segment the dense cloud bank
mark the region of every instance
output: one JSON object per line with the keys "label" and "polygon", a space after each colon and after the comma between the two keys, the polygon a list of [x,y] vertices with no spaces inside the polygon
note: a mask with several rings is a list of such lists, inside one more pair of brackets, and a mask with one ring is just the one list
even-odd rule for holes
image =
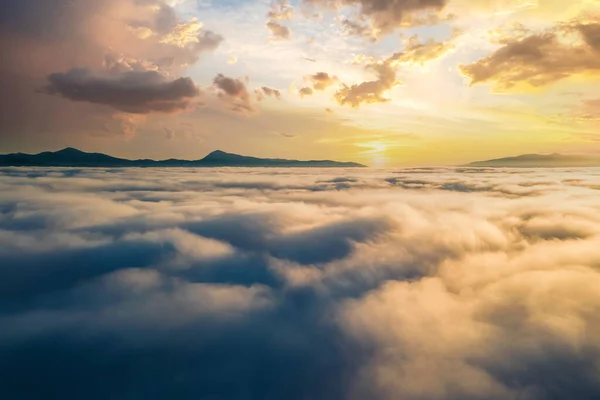
{"label": "dense cloud bank", "polygon": [[600,169],[556,170],[418,169],[405,170],[179,169],[1,169],[0,180],[0,397],[4,399],[74,398],[97,399],[449,399],[592,399],[600,395]]}

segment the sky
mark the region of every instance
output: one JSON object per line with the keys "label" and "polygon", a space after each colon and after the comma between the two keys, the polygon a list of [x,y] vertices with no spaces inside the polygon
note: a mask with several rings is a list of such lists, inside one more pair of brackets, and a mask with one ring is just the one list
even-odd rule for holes
{"label": "sky", "polygon": [[234,0],[25,0],[0,4],[0,47],[4,55],[0,63],[1,106],[0,117],[0,152],[36,152],[71,147],[129,158],[200,158],[216,149],[253,156],[304,159],[331,159],[360,162],[377,167],[444,165],[529,153],[560,153],[585,154],[598,151],[600,107],[600,3],[596,0],[325,0],[274,1]]}

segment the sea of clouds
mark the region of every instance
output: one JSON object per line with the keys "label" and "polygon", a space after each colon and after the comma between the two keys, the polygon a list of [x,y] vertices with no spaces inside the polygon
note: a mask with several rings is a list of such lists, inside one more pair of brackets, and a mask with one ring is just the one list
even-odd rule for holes
{"label": "sea of clouds", "polygon": [[2,168],[0,178],[0,399],[128,399],[453,400],[489,399],[538,400],[600,398],[600,169],[516,170],[436,168],[385,170],[353,169],[52,169]]}

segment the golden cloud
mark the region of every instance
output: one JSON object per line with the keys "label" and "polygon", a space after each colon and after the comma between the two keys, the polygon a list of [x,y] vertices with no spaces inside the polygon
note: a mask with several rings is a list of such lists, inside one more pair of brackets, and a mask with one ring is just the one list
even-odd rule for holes
{"label": "golden cloud", "polygon": [[471,64],[459,66],[461,72],[470,79],[471,85],[482,83],[493,83],[498,90],[509,90],[522,82],[534,86],[543,86],[577,74],[598,74],[600,70],[600,18],[593,18],[577,19],[564,23],[560,23],[547,30],[539,31],[530,31],[522,27],[518,27],[510,35],[496,37],[495,41],[502,46],[488,56]]}

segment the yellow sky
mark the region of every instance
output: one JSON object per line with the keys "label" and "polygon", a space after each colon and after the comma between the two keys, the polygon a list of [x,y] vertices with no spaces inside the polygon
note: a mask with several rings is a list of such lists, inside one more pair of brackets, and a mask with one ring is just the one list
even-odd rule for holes
{"label": "yellow sky", "polygon": [[[189,1],[166,2],[153,0],[143,4],[132,1],[98,0],[101,10],[82,0],[74,0],[74,7],[54,12],[64,19],[36,20],[42,14],[34,13],[17,27],[1,21],[11,61],[2,71],[10,99],[2,118],[6,133],[0,150],[33,152],[70,146],[132,158],[199,158],[215,149],[257,156],[305,159],[324,158],[359,161],[375,166],[459,164],[477,160],[528,153],[589,153],[598,148],[600,108],[600,2],[596,0],[450,0],[433,9],[426,2],[382,2],[383,9],[371,7],[373,0],[339,1],[347,7],[332,9],[327,1],[282,1],[235,0],[217,4]],[[60,24],[67,24],[73,35],[61,35]],[[41,24],[47,40],[35,40]]]}

